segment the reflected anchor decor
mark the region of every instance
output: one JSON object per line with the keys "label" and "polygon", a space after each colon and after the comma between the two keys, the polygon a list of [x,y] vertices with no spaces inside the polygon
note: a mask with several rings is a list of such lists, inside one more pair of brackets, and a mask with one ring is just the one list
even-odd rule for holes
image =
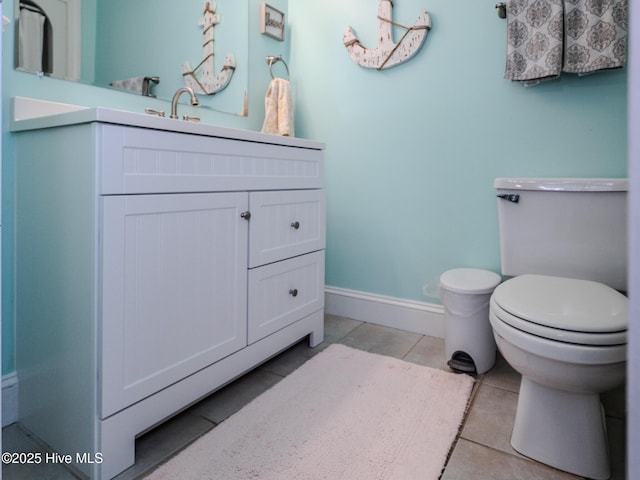
{"label": "reflected anchor decor", "polygon": [[[374,48],[365,48],[357,38],[351,26],[346,27],[343,37],[343,42],[352,60],[359,65],[366,68],[374,68],[380,70],[392,67],[408,60],[414,56],[421,48],[428,32],[431,28],[431,20],[426,10],[422,9],[415,24],[409,27],[393,22],[392,17],[393,0],[379,0],[378,11],[378,42]],[[405,32],[399,42],[393,43],[392,26],[403,28]]]}
{"label": "reflected anchor decor", "polygon": [[[199,23],[203,28],[203,59],[196,67],[192,69],[189,61],[184,62],[182,68],[185,84],[193,89],[196,94],[203,94],[212,95],[224,89],[230,82],[234,72],[236,64],[234,55],[231,52],[226,55],[222,69],[219,75],[214,76],[214,38],[213,33],[215,25],[220,23],[220,18],[216,11],[216,4],[215,0],[205,0],[203,7],[203,17]],[[200,69],[199,75],[195,74]]]}

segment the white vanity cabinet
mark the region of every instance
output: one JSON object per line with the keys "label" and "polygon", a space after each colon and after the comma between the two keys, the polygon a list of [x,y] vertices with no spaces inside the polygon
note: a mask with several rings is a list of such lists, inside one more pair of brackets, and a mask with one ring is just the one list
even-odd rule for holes
{"label": "white vanity cabinet", "polygon": [[[16,251],[17,368],[20,390],[19,421],[59,453],[72,455],[76,469],[93,478],[111,478],[134,463],[134,437],[251,369],[307,335],[313,347],[323,340],[325,213],[323,182],[323,145],[316,142],[198,126],[193,134],[182,122],[153,120],[154,128],[145,128],[141,116],[125,115],[119,124],[102,110],[61,116],[54,122],[13,122],[17,146]],[[184,131],[172,131],[177,123]]]}

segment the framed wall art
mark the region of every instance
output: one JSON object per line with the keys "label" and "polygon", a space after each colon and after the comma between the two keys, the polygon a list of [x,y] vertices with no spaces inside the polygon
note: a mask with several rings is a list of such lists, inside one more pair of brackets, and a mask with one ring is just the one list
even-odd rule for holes
{"label": "framed wall art", "polygon": [[261,12],[260,29],[261,33],[280,41],[284,41],[285,35],[285,14],[282,12],[265,3],[261,3]]}

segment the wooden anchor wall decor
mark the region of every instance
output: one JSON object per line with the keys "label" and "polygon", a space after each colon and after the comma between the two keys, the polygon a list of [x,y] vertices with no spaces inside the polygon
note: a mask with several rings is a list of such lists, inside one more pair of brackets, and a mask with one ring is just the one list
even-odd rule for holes
{"label": "wooden anchor wall decor", "polygon": [[[393,0],[379,0],[378,11],[378,40],[375,48],[365,48],[357,38],[351,26],[346,27],[343,37],[343,42],[352,60],[359,65],[366,68],[374,68],[380,70],[392,67],[408,60],[414,56],[421,48],[428,32],[431,28],[431,20],[426,10],[422,9],[415,24],[409,27],[393,22],[392,17]],[[392,26],[403,28],[405,32],[398,43],[393,43]]]}
{"label": "wooden anchor wall decor", "polygon": [[214,76],[214,37],[213,33],[215,25],[220,23],[220,18],[216,11],[216,4],[215,0],[205,0],[203,7],[203,18],[199,21],[199,25],[203,27],[203,59],[196,67],[192,69],[189,61],[185,61],[182,67],[183,76],[186,86],[190,87],[198,94],[203,94],[212,95],[224,89],[230,82],[234,72],[236,64],[234,55],[231,52],[226,55],[222,69],[219,75]]}

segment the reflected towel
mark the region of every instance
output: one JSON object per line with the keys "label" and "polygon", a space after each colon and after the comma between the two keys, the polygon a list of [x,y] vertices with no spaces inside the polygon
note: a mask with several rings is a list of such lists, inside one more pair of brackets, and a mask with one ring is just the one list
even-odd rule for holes
{"label": "reflected towel", "polygon": [[289,81],[281,78],[274,78],[270,84],[265,99],[265,117],[262,129],[263,133],[275,134],[286,136],[294,136],[294,123],[293,104],[290,85]]}
{"label": "reflected towel", "polygon": [[530,84],[538,83],[542,80],[557,78],[560,74],[562,69],[563,47],[563,25],[564,21],[563,8],[563,0],[508,0],[507,5],[507,56],[505,78]]}
{"label": "reflected towel", "polygon": [[138,94],[143,94],[144,75],[139,77],[134,77],[115,81],[110,84],[112,87],[128,90],[134,92]]}
{"label": "reflected towel", "polygon": [[627,19],[628,15],[627,0],[564,0],[566,25],[564,71],[573,73],[584,74],[597,71],[623,67],[626,59]]}
{"label": "reflected towel", "polygon": [[45,23],[45,16],[38,12],[33,11],[26,8],[20,9],[19,26],[19,31],[18,66],[23,69],[30,72],[43,72],[43,59],[44,45]]}

